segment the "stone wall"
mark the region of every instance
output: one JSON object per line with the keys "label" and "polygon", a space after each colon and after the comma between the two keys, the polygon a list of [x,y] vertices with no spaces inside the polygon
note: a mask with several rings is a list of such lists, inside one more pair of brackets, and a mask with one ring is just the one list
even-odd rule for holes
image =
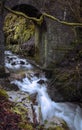
{"label": "stone wall", "polygon": [[[47,42],[48,40],[47,49],[47,66],[50,68],[54,67],[55,64],[60,63],[64,56],[66,52],[64,49],[67,48],[65,49],[71,48],[70,43],[74,41],[76,38],[75,31],[72,27],[68,26],[66,26],[50,19],[48,18],[46,18],[47,30]],[[73,22],[75,20],[71,13],[70,9],[66,6],[65,5],[63,6],[59,3],[57,1],[53,1],[53,0],[49,3],[49,2],[46,3],[45,12],[47,12],[47,13],[60,19],[61,20],[65,20],[69,22]],[[63,50],[65,51],[62,51]]]}

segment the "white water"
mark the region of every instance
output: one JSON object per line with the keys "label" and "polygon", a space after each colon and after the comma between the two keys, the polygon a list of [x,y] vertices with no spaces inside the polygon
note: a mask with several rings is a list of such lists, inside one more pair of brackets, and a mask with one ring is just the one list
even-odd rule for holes
{"label": "white water", "polygon": [[[37,77],[33,75],[33,72],[32,75],[30,79],[29,80],[27,76],[20,81],[17,80],[10,82],[16,84],[21,90],[27,92],[31,94],[34,93],[38,92],[36,93],[38,93],[37,98],[38,103],[41,107],[42,116],[43,120],[50,118],[54,116],[56,116],[65,120],[70,128],[70,130],[82,130],[82,112],[81,108],[77,105],[70,103],[56,103],[51,100],[47,92],[46,83],[45,83],[41,85],[37,82],[40,80],[44,80],[46,82],[47,79],[46,79],[44,75],[40,75],[38,79]],[[22,67],[26,67],[28,69],[32,69],[33,67],[28,63],[27,62],[24,58],[24,60],[19,58],[17,57],[19,56],[14,56],[12,53],[8,52],[6,52],[7,57],[5,66],[8,68],[13,69],[18,69]],[[24,65],[20,65],[20,60],[22,60],[26,63]],[[11,65],[13,61],[14,59],[14,57],[16,57],[15,61],[16,63],[15,65]],[[8,57],[13,57],[13,60],[12,59],[10,63]]]}
{"label": "white water", "polygon": [[[33,68],[32,65],[27,62],[26,59],[19,58],[17,55],[13,55],[12,52],[8,51],[5,51],[6,58],[5,59],[5,67],[9,69],[17,70],[21,68],[22,69],[32,69]],[[23,63],[24,64],[21,63],[22,61]]]}

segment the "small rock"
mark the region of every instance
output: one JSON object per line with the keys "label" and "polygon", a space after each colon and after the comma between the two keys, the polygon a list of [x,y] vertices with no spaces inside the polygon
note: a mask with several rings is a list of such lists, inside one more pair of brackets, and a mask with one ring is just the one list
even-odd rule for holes
{"label": "small rock", "polygon": [[46,82],[44,80],[40,80],[36,83],[43,84]]}
{"label": "small rock", "polygon": [[16,62],[12,62],[11,65],[16,65]]}
{"label": "small rock", "polygon": [[59,130],[69,130],[69,129],[65,121],[64,120],[57,117],[53,117],[53,118],[47,120],[44,125],[45,128],[53,128],[50,130],[54,129],[59,128]]}
{"label": "small rock", "polygon": [[26,63],[24,61],[20,61],[20,64],[23,65]]}
{"label": "small rock", "polygon": [[39,74],[40,76],[39,72],[37,72],[33,75],[39,78]]}
{"label": "small rock", "polygon": [[20,73],[16,74],[14,73],[12,74],[11,74],[10,78],[16,80],[21,80],[25,77],[25,73]]}
{"label": "small rock", "polygon": [[29,97],[33,104],[34,104],[38,103],[36,102],[37,92],[36,93],[29,95]]}

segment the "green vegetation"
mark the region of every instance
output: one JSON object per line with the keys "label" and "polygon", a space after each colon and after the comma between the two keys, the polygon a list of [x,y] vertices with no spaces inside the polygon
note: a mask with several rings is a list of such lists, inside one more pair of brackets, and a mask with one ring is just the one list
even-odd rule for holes
{"label": "green vegetation", "polygon": [[6,99],[8,99],[8,95],[4,89],[0,89],[0,98],[3,97]]}
{"label": "green vegetation", "polygon": [[6,45],[10,44],[14,45],[12,44],[21,44],[27,41],[32,37],[30,36],[33,36],[35,31],[35,27],[32,21],[30,20],[28,20],[22,17],[23,16],[18,16],[10,13],[6,16],[4,24],[4,31],[6,38]]}
{"label": "green vegetation", "polygon": [[65,129],[60,126],[55,127],[57,128],[49,128],[46,130],[67,130],[69,129]]}

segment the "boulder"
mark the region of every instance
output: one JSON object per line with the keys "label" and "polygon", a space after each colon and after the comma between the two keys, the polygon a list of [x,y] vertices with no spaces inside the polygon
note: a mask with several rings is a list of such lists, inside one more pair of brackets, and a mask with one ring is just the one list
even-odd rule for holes
{"label": "boulder", "polygon": [[45,123],[44,127],[48,130],[69,130],[69,129],[65,121],[57,117],[53,117],[53,118],[48,119]]}

